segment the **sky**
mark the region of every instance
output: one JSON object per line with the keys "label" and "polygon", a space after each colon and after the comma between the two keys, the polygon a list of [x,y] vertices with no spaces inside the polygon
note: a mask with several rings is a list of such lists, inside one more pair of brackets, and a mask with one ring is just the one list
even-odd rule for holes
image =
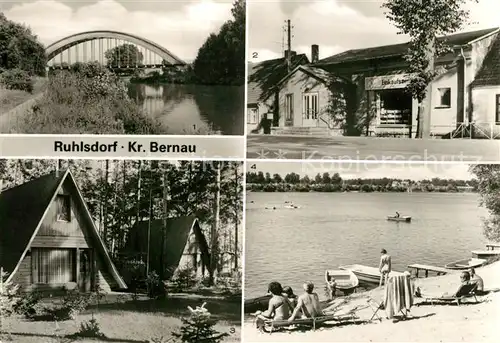
{"label": "sky", "polygon": [[299,162],[257,161],[247,161],[247,172],[268,172],[272,175],[276,173],[282,176],[293,172],[302,176],[315,177],[318,173],[322,174],[326,172],[332,174],[338,172],[343,179],[354,179],[358,178],[365,179],[391,178],[398,179],[408,179],[416,181],[435,178],[463,180],[470,180],[474,176],[468,171],[469,165],[461,163],[443,163],[435,164],[425,163],[421,164],[407,163],[393,163],[363,162],[359,163],[327,161],[321,162],[313,162],[303,161]]}
{"label": "sky", "polygon": [[[251,0],[247,2],[248,34],[249,38],[247,56],[253,62],[282,57],[283,28],[287,19],[292,21],[292,49],[300,53],[306,53],[310,59],[310,45],[319,44],[319,58],[325,58],[350,49],[354,49],[405,42],[407,37],[397,34],[397,29],[384,17],[384,9],[381,8],[382,0]],[[494,27],[500,27],[500,0],[480,0],[478,4],[466,6],[470,9],[470,19],[464,31],[468,31]]]}
{"label": "sky", "polygon": [[188,62],[194,60],[198,49],[204,42],[210,33],[217,32],[222,24],[231,18],[232,0],[161,0],[151,1],[109,0],[77,1],[63,0],[59,1],[51,0],[44,1],[26,0],[0,0],[0,12],[4,13],[8,19],[28,25],[45,46],[69,35],[87,31],[105,29],[134,34],[157,43],[167,49],[180,58]]}

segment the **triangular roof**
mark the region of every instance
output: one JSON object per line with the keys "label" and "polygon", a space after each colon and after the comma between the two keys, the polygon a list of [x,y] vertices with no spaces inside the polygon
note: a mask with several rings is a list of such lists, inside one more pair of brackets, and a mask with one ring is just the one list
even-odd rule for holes
{"label": "triangular roof", "polygon": [[[288,74],[288,69],[285,57],[268,60],[257,63],[249,63],[248,68],[247,104],[255,104],[268,99],[277,83]],[[297,65],[306,64],[310,64],[306,54],[297,54],[291,56],[291,61],[292,71]]]}
{"label": "triangular roof", "polygon": [[[210,265],[210,258],[208,244],[199,224],[199,220],[194,216],[182,216],[167,219],[167,227],[165,233],[165,257],[164,261],[166,270],[173,273],[179,264],[191,231],[193,230],[196,236],[201,252],[203,264],[208,268]],[[150,224],[150,235],[149,239],[150,243],[150,265],[154,266],[159,257],[161,249],[161,235],[163,227],[163,219],[155,219],[150,222],[147,220],[136,223],[129,232],[124,249],[124,253],[147,253],[148,245],[148,229]],[[168,278],[172,275],[165,275]]]}
{"label": "triangular roof", "polygon": [[93,220],[75,180],[69,169],[54,172],[37,178],[30,181],[3,191],[0,196],[0,264],[9,275],[8,282],[17,271],[21,262],[29,249],[31,243],[37,234],[46,215],[60,188],[66,180],[70,181],[76,190],[75,195],[83,210],[82,214],[87,223],[91,237],[96,245],[92,246],[105,258],[104,264],[120,288],[128,288],[120,276],[108,253],[106,248],[98,233]]}
{"label": "triangular roof", "polygon": [[[366,60],[403,56],[407,51],[409,46],[409,42],[405,43],[372,47],[361,49],[352,49],[320,60],[317,64],[327,65],[361,61]],[[472,43],[472,42],[494,33],[494,32],[499,30],[499,28],[491,28],[489,29],[479,30],[460,33],[437,38],[441,40],[446,40],[446,43],[451,46],[460,46]]]}
{"label": "triangular roof", "polygon": [[283,83],[296,73],[296,72],[301,71],[326,85],[333,80],[343,83],[349,83],[349,81],[335,75],[319,67],[312,65],[298,65],[298,66],[277,83],[277,87]]}
{"label": "triangular roof", "polygon": [[473,86],[496,86],[500,85],[500,33],[496,38],[491,47],[484,60],[480,69],[471,85]]}

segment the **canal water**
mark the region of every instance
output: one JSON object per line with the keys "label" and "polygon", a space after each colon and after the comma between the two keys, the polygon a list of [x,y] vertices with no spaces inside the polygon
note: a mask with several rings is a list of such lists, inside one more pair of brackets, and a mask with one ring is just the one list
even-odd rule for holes
{"label": "canal water", "polygon": [[[487,211],[479,206],[478,194],[466,193],[455,194],[439,193],[251,193],[247,195],[245,253],[245,299],[266,294],[268,282],[275,280],[292,287],[296,293],[301,293],[302,282],[310,280],[315,284],[320,297],[324,299],[324,273],[326,269],[335,269],[341,265],[356,263],[371,266],[378,267],[381,247],[387,249],[392,258],[393,270],[404,271],[409,264],[418,263],[440,266],[459,259],[471,257],[471,250],[484,248],[486,241],[482,234],[482,217],[488,217]],[[413,217],[411,223],[388,222],[385,217],[396,212]],[[299,209],[283,209],[284,201],[292,201]],[[275,205],[277,210],[265,210]]]}
{"label": "canal water", "polygon": [[133,99],[150,115],[159,118],[167,134],[188,134],[194,131],[204,134],[244,135],[244,87],[232,86],[175,85],[171,84],[159,85],[152,85],[136,83],[128,83],[129,96]]}

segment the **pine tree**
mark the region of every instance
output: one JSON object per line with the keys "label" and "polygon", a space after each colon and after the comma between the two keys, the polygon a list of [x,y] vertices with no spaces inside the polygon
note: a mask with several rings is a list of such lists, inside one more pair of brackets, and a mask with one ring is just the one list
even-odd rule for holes
{"label": "pine tree", "polygon": [[230,335],[227,333],[222,333],[215,330],[216,320],[212,319],[211,315],[205,307],[206,303],[201,306],[194,309],[188,306],[191,313],[191,317],[187,319],[183,317],[182,321],[183,325],[180,329],[180,333],[172,332],[173,336],[180,339],[184,343],[219,343],[226,337]]}

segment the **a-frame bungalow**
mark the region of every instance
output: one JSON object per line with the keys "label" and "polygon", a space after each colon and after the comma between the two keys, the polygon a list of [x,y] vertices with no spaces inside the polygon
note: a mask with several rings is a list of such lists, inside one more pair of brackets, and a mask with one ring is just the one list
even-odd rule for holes
{"label": "a-frame bungalow", "polygon": [[210,259],[209,250],[206,238],[203,233],[198,219],[194,216],[183,216],[167,219],[164,235],[163,258],[162,257],[162,231],[165,227],[162,219],[140,221],[130,229],[124,249],[124,254],[130,259],[141,260],[146,263],[149,261],[149,271],[155,271],[159,276],[163,264],[164,271],[163,276],[165,280],[170,279],[182,270],[190,270],[193,275],[197,277],[201,277],[208,274],[210,263]]}
{"label": "a-frame bungalow", "polygon": [[22,290],[53,291],[68,289],[77,289],[84,292],[95,290],[99,287],[104,292],[127,288],[97,231],[93,220],[73,176],[69,170],[59,170],[1,192],[0,197],[0,265],[9,275],[7,281],[20,285]]}

